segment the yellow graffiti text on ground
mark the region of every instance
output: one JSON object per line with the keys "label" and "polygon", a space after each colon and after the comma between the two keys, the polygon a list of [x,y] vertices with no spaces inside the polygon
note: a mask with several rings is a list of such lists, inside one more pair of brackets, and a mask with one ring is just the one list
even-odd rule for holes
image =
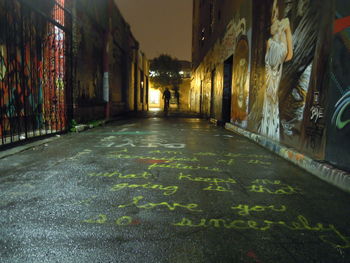
{"label": "yellow graffiti text on ground", "polygon": [[248,161],[248,164],[259,164],[257,165],[261,164],[259,165],[264,165],[268,166],[272,164],[271,162],[265,162],[258,160],[252,160],[252,159]]}
{"label": "yellow graffiti text on ground", "polygon": [[280,185],[281,183],[281,181],[279,180],[262,179],[261,179],[257,179],[255,180],[251,183],[256,184],[265,184]]}
{"label": "yellow graffiti text on ground", "polygon": [[104,214],[99,214],[96,218],[84,220],[81,222],[88,223],[103,224],[107,222],[107,216]]}
{"label": "yellow graffiti text on ground", "polygon": [[139,159],[156,160],[160,160],[168,162],[175,161],[183,161],[196,162],[200,161],[195,157],[191,158],[181,157],[164,157],[158,156],[160,157],[144,156],[131,155],[121,154],[112,154],[108,157],[119,159]]}
{"label": "yellow graffiti text on ground", "polygon": [[111,189],[111,191],[116,191],[121,190],[127,188],[135,188],[154,189],[154,190],[157,189],[163,191],[164,191],[163,195],[172,195],[176,193],[178,189],[178,186],[165,186],[158,184],[152,184],[148,182],[149,183],[143,184],[133,184],[125,183],[115,184]]}
{"label": "yellow graffiti text on ground", "polygon": [[276,207],[272,205],[268,206],[257,206],[257,205],[250,207],[249,205],[245,205],[239,204],[238,206],[234,206],[230,208],[234,210],[239,210],[238,214],[242,216],[249,216],[250,214],[250,212],[263,212],[267,210],[269,210],[277,212],[285,212],[286,210],[286,206],[282,205],[280,208],[276,208]]}
{"label": "yellow graffiti text on ground", "polygon": [[285,195],[300,194],[301,192],[299,189],[288,185],[282,186],[281,188],[277,189],[270,189],[265,186],[261,185],[252,185],[248,187],[248,188],[250,192],[263,193],[271,194],[276,195]]}
{"label": "yellow graffiti text on ground", "polygon": [[147,171],[142,173],[130,174],[123,175],[122,173],[115,171],[116,172],[104,173],[90,173],[89,176],[102,177],[115,177],[123,179],[150,179],[148,178],[153,177],[155,176],[148,172]]}
{"label": "yellow graffiti text on ground", "polygon": [[208,152],[197,152],[199,153],[194,153],[194,155],[203,156],[217,156],[217,154],[216,153]]}
{"label": "yellow graffiti text on ground", "polygon": [[190,166],[186,164],[176,163],[169,163],[159,164],[155,163],[151,165],[149,165],[148,170],[150,170],[156,168],[166,168],[175,169],[194,170],[204,170],[216,172],[221,172],[222,170],[218,168],[213,168],[202,166]]}
{"label": "yellow graffiti text on ground", "polygon": [[269,155],[265,155],[251,154],[234,153],[229,153],[222,155],[226,157],[241,158],[256,158],[269,159],[273,159],[273,157]]}
{"label": "yellow graffiti text on ground", "polygon": [[168,151],[164,150],[166,151],[158,150],[152,150],[154,151],[149,151],[150,154],[157,154],[155,153],[164,154],[168,154],[177,155],[181,155],[185,153],[178,151]]}
{"label": "yellow graffiti text on ground", "polygon": [[125,148],[120,150],[114,151],[111,153],[109,154],[113,154],[128,153],[129,152],[127,148]]}
{"label": "yellow graffiti text on ground", "polygon": [[132,217],[128,216],[123,216],[115,220],[115,224],[119,225],[120,226],[126,226],[131,224],[132,222]]}
{"label": "yellow graffiti text on ground", "polygon": [[216,184],[215,185],[211,185],[207,187],[202,189],[204,191],[211,191],[226,192],[233,192],[227,188],[220,186]]}
{"label": "yellow graffiti text on ground", "polygon": [[149,202],[144,204],[139,204],[140,200],[144,199],[144,197],[142,196],[138,196],[134,197],[132,202],[128,204],[118,206],[119,208],[123,208],[131,206],[134,206],[138,208],[147,209],[151,209],[162,206],[163,207],[167,208],[168,210],[173,211],[177,208],[184,208],[190,211],[195,212],[202,212],[202,210],[196,209],[198,206],[198,204],[191,203],[186,205],[174,202],[171,204],[170,204],[167,202],[153,203]]}
{"label": "yellow graffiti text on ground", "polygon": [[[103,224],[107,223],[107,215],[103,214],[99,214],[97,217],[90,219],[85,220],[81,221],[84,223],[97,224]],[[132,217],[128,216],[123,216],[115,220],[115,224],[119,226],[124,226],[131,225],[132,223]]]}
{"label": "yellow graffiti text on ground", "polygon": [[226,160],[222,159],[220,160],[219,160],[215,163],[222,163],[228,165],[234,165],[235,164],[235,160],[233,159]]}
{"label": "yellow graffiti text on ground", "polygon": [[[248,229],[260,231],[265,231],[269,230],[274,226],[280,226],[288,229],[292,231],[307,231],[322,232],[322,234],[318,236],[322,241],[327,243],[331,245],[336,248],[349,249],[350,247],[350,242],[349,238],[340,233],[335,227],[334,225],[330,224],[327,226],[321,223],[318,223],[313,227],[304,216],[300,215],[297,218],[297,220],[289,223],[284,221],[276,221],[264,220],[261,222],[250,220],[237,220],[213,219],[200,219],[199,223],[195,224],[192,220],[187,218],[183,218],[180,222],[173,224],[174,226],[185,227],[199,227],[206,228],[210,227],[231,229],[240,230],[248,230]],[[331,236],[327,236],[323,234],[324,233],[329,233],[334,235]]]}
{"label": "yellow graffiti text on ground", "polygon": [[193,175],[188,174],[186,175],[182,173],[180,173],[178,177],[179,180],[187,179],[188,180],[198,182],[215,183],[215,184],[220,183],[228,183],[235,184],[236,182],[237,181],[231,178],[227,179],[216,178],[212,178],[196,177],[191,176]]}

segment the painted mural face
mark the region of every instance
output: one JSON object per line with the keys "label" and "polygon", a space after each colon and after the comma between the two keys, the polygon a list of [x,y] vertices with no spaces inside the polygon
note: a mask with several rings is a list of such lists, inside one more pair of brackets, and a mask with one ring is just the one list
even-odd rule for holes
{"label": "painted mural face", "polygon": [[309,0],[300,0],[298,1],[297,12],[298,16],[303,16],[305,12],[307,9],[309,2]]}

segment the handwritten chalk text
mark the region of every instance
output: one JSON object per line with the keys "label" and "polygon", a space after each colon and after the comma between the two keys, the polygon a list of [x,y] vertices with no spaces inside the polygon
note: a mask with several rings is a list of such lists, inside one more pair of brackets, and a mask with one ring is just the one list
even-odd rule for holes
{"label": "handwritten chalk text", "polygon": [[123,159],[140,159],[159,160],[163,160],[168,162],[175,161],[183,161],[196,162],[200,161],[195,157],[191,158],[181,157],[159,157],[141,156],[121,154],[117,153],[119,154],[115,154],[109,155],[110,158]]}
{"label": "handwritten chalk text", "polygon": [[148,171],[149,170],[156,168],[166,168],[175,169],[194,170],[204,170],[216,172],[221,172],[221,169],[217,168],[213,168],[202,166],[190,166],[185,164],[177,163],[165,163],[161,164],[155,163],[148,167]]}
{"label": "handwritten chalk text", "polygon": [[234,210],[239,210],[238,214],[242,216],[249,216],[250,214],[250,212],[263,212],[267,210],[269,210],[277,212],[285,212],[286,210],[286,208],[283,204],[281,207],[277,208],[276,207],[272,205],[268,206],[257,206],[257,205],[250,207],[249,205],[245,205],[239,204],[238,206],[234,206],[230,208]]}
{"label": "handwritten chalk text", "polygon": [[192,219],[184,218],[179,222],[172,225],[182,227],[199,227],[206,228],[210,227],[219,228],[233,229],[238,230],[249,230],[266,231],[272,229],[273,226],[280,226],[288,229],[294,231],[303,231],[326,232],[333,234],[332,236],[326,236],[322,234],[318,237],[323,241],[331,245],[336,248],[350,248],[350,240],[339,231],[335,227],[334,225],[330,224],[327,226],[321,223],[316,223],[313,227],[309,222],[304,216],[300,215],[297,218],[297,220],[289,223],[284,221],[276,221],[264,220],[261,222],[250,220],[237,220],[215,219],[200,219],[199,223],[193,223]]}
{"label": "handwritten chalk text", "polygon": [[[107,215],[103,214],[99,214],[97,217],[90,219],[85,220],[81,221],[84,223],[97,224],[103,224],[107,223]],[[132,223],[132,217],[128,216],[123,216],[117,219],[116,219],[114,223],[119,226],[124,226],[131,225]]]}
{"label": "handwritten chalk text", "polygon": [[173,211],[177,208],[184,208],[190,211],[195,212],[202,212],[202,210],[196,209],[198,206],[198,204],[191,203],[186,205],[174,202],[171,204],[170,204],[167,202],[153,203],[149,202],[144,204],[139,204],[139,202],[145,197],[141,196],[138,196],[134,197],[132,202],[128,204],[118,206],[119,208],[123,208],[131,206],[134,206],[138,208],[147,209],[152,209],[158,207],[164,207],[171,211]]}
{"label": "handwritten chalk text", "polygon": [[148,182],[149,183],[143,184],[133,184],[125,183],[115,184],[111,189],[111,191],[116,191],[121,190],[127,188],[134,188],[153,189],[157,189],[163,191],[164,191],[163,195],[172,195],[176,193],[178,189],[178,186],[165,186],[158,184],[152,184]]}
{"label": "handwritten chalk text", "polygon": [[116,172],[102,173],[90,173],[89,176],[96,177],[116,177],[122,179],[148,179],[152,177],[154,177],[155,176],[148,172],[147,171],[142,173],[130,174],[123,175],[122,173],[115,171]]}
{"label": "handwritten chalk text", "polygon": [[299,194],[300,192],[300,190],[291,186],[287,185],[284,186],[278,189],[270,189],[262,185],[252,185],[248,187],[248,188],[250,192],[263,193],[271,194],[276,195],[286,195]]}
{"label": "handwritten chalk text", "polygon": [[187,179],[188,180],[198,182],[215,183],[215,184],[220,183],[228,183],[235,184],[236,182],[236,180],[229,178],[230,179],[213,178],[195,177],[189,174],[186,174],[180,173],[178,177],[179,180]]}

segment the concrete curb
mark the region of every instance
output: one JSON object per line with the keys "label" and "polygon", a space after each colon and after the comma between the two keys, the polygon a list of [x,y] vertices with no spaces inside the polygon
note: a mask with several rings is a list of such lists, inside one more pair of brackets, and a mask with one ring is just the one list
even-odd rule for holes
{"label": "concrete curb", "polygon": [[0,159],[7,158],[5,157],[11,156],[29,149],[35,147],[45,144],[47,144],[60,138],[62,136],[60,135],[56,135],[54,136],[46,139],[42,139],[31,143],[24,144],[26,145],[17,146],[13,148],[6,150],[0,152]]}
{"label": "concrete curb", "polygon": [[[35,147],[52,142],[53,141],[60,138],[63,135],[52,135],[54,136],[46,139],[40,139],[38,136],[38,141],[33,142],[29,143],[6,150],[0,152],[0,159],[7,158],[5,157],[11,156],[29,149]],[[80,124],[75,126],[75,131],[73,132],[81,132],[86,130],[89,129],[103,125],[104,125],[109,121],[103,120],[99,121],[98,121],[97,125],[89,124]]]}
{"label": "concrete curb", "polygon": [[225,123],[225,129],[232,131],[239,134],[252,140],[258,144],[274,152],[283,158],[291,162],[323,180],[338,187],[339,188],[347,192],[350,192],[350,173],[342,170],[338,169],[331,165],[319,162],[303,154],[279,144],[276,142],[265,137],[245,130],[234,125],[230,123]]}
{"label": "concrete curb", "polygon": [[109,121],[104,120],[100,120],[99,122],[98,120],[96,125],[92,124],[79,124],[74,126],[75,131],[73,132],[80,132],[84,131],[88,129],[92,129],[92,128],[104,125]]}

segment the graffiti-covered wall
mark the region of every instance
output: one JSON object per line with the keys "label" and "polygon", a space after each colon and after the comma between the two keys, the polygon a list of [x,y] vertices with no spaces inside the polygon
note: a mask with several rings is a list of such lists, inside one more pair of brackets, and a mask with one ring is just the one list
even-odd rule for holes
{"label": "graffiti-covered wall", "polygon": [[330,87],[328,93],[329,105],[327,113],[327,138],[326,159],[340,167],[345,169],[350,170],[350,2],[345,0],[337,0],[335,7],[335,19],[334,23],[330,73]]}
{"label": "graffiti-covered wall", "polygon": [[233,64],[232,73],[231,102],[231,122],[244,128],[247,126],[249,95],[250,72],[251,50],[252,40],[251,42],[252,24],[252,1],[247,1],[241,8],[237,15],[239,18],[235,25],[236,31],[236,38],[234,42]]}
{"label": "graffiti-covered wall", "polygon": [[70,35],[71,15],[63,8],[68,1],[61,0],[53,1],[38,1],[34,4],[30,1],[0,0],[0,135],[0,146],[46,134],[64,131],[67,127],[68,112],[70,107],[68,95],[71,89],[71,73],[69,65],[71,40]]}
{"label": "graffiti-covered wall", "polygon": [[[199,111],[205,116],[220,120],[224,119],[224,115],[226,103],[222,98],[227,95],[227,90],[224,94],[223,86],[225,85],[225,61],[238,51],[238,55],[234,57],[229,70],[233,78],[230,78],[229,90],[230,102],[231,108],[228,110],[233,113],[231,116],[232,121],[241,125],[246,125],[248,96],[242,98],[243,94],[248,95],[249,88],[250,54],[249,47],[251,40],[251,1],[238,1],[242,3],[231,16],[233,17],[225,27],[224,33],[218,40],[205,56],[202,62],[195,70],[193,75],[191,89],[191,109]],[[232,75],[233,69],[238,73]]]}
{"label": "graffiti-covered wall", "polygon": [[[214,43],[193,72],[191,91],[191,109],[199,111],[205,116],[230,122],[235,125],[266,137],[278,143],[297,149],[315,159],[327,160],[349,169],[349,91],[349,18],[349,1],[285,0],[236,1],[237,8],[231,10],[231,20],[227,23],[225,33],[214,40],[209,38],[208,43]],[[334,35],[332,26],[334,4],[337,9],[335,13],[336,18]],[[203,17],[194,19],[200,21],[208,14],[200,11],[193,13]],[[217,1],[202,1],[202,6],[207,2],[215,9]],[[228,0],[217,6],[225,8],[225,3],[229,6]],[[230,108],[229,119],[226,115],[228,106]],[[216,31],[215,19],[211,26]],[[199,57],[193,49],[195,59]],[[197,53],[201,53],[199,44]],[[193,33],[200,36],[201,32]],[[205,36],[202,41],[207,41]],[[230,97],[229,103],[226,97]]]}

